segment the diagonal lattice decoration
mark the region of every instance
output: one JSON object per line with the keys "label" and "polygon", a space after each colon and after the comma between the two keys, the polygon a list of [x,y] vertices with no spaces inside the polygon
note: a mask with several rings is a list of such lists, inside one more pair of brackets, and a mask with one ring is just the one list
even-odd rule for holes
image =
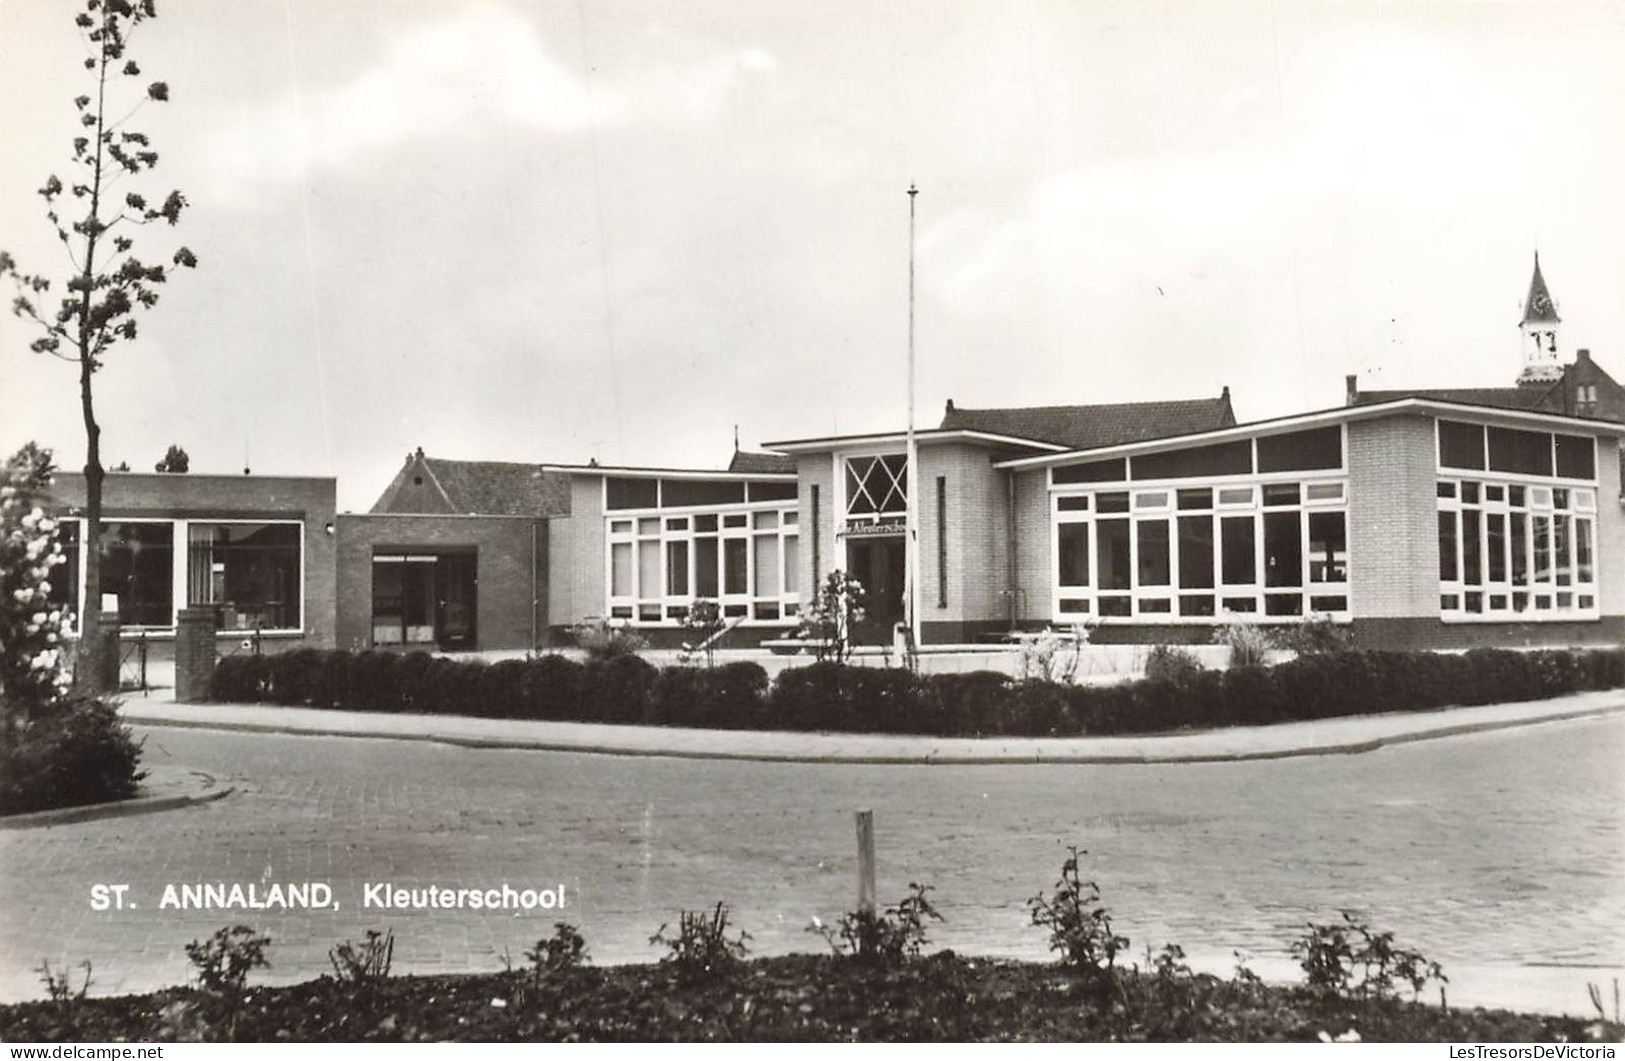
{"label": "diagonal lattice decoration", "polygon": [[907,507],[907,460],[903,454],[848,459],[846,463],[847,515],[853,516],[904,514]]}

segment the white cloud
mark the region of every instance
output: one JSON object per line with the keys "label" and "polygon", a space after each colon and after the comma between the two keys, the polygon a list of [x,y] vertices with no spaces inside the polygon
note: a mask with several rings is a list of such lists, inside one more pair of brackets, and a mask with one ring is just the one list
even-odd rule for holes
{"label": "white cloud", "polygon": [[246,110],[213,137],[208,156],[224,172],[215,185],[230,187],[245,181],[294,177],[307,168],[336,168],[380,150],[478,125],[483,119],[557,135],[675,116],[705,117],[715,112],[744,77],[768,74],[779,65],[772,55],[757,48],[647,64],[631,76],[582,78],[580,71],[554,57],[527,20],[499,7],[480,6],[400,37],[380,65],[334,88],[286,93],[274,105]]}

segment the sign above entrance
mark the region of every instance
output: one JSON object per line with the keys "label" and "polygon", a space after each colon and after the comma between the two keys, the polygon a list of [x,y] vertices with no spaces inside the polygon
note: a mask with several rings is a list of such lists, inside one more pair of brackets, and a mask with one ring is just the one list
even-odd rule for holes
{"label": "sign above entrance", "polygon": [[847,537],[870,537],[900,535],[906,533],[906,519],[897,518],[870,522],[848,524],[842,533]]}

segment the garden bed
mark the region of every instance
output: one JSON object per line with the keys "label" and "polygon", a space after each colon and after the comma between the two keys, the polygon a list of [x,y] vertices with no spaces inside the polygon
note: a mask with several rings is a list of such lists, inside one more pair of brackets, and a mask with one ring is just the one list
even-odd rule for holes
{"label": "garden bed", "polygon": [[749,662],[657,668],[633,654],[578,662],[557,654],[487,664],[414,653],[297,651],[280,655],[227,657],[217,665],[210,695],[219,702],[265,703],[370,712],[405,712],[503,718],[733,729],[912,734],[948,737],[1142,734],[1544,699],[1625,685],[1625,651],[1618,649],[1520,651],[1477,649],[1460,655],[1417,652],[1344,651],[1302,655],[1279,665],[1206,670],[1188,658],[1143,680],[1104,686],[1015,679],[992,671],[933,675],[822,662],[784,670],[771,683],[761,665]]}
{"label": "garden bed", "polygon": [[[800,955],[752,960],[707,983],[684,983],[669,964],[582,968],[538,982],[524,972],[469,976],[392,977],[364,991],[327,977],[294,986],[252,989],[235,1020],[239,1041],[353,1041],[790,1040],[1313,1041],[1323,1037],[1380,1041],[1593,1041],[1602,1025],[1574,1018],[1454,1009],[1396,1000],[1351,1001],[1325,998],[1305,988],[1264,985],[1253,979],[1123,973],[1111,998],[1095,998],[1075,976],[1057,965],[968,958],[945,952],[897,966],[878,968],[843,958]],[[0,1006],[0,1041],[158,1041],[223,1037],[224,1027],[198,1024],[200,995],[190,988],[145,995]]]}

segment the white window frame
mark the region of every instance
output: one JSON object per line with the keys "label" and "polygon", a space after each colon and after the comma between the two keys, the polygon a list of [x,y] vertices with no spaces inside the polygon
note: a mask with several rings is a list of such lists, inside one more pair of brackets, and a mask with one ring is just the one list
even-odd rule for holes
{"label": "white window frame", "polygon": [[[299,528],[299,624],[293,628],[263,628],[258,631],[262,636],[303,636],[307,633],[308,578],[307,538],[304,519],[286,517],[264,518],[223,517],[185,518],[142,516],[103,516],[101,525],[133,523],[170,524],[172,528],[172,554],[180,553],[179,561],[172,562],[171,595],[171,613],[168,625],[121,625],[121,630],[138,631],[162,639],[174,636],[180,609],[190,606],[188,575],[190,560],[190,525],[291,525]],[[87,602],[88,520],[82,517],[61,517],[58,522],[74,522],[78,525],[79,549],[76,594],[82,624]],[[216,631],[216,638],[239,638],[252,631],[234,629]],[[101,604],[98,590],[97,608]]]}
{"label": "white window frame", "polygon": [[[1323,617],[1342,624],[1353,621],[1353,561],[1350,548],[1347,473],[1343,469],[1196,478],[1051,485],[1049,491],[1051,620],[1059,625],[1087,620],[1108,625],[1164,624],[1173,625],[1218,625],[1239,621],[1289,625]],[[1129,589],[1107,591],[1107,597],[1129,596],[1129,616],[1100,615],[1099,540],[1093,524],[1102,519],[1123,519],[1129,525]],[[1264,515],[1273,512],[1297,512],[1300,541],[1300,586],[1272,590],[1266,585]],[[1180,590],[1178,519],[1182,516],[1206,515],[1213,524],[1213,588]],[[1340,582],[1311,582],[1310,514],[1340,512],[1344,521],[1344,580]],[[1246,585],[1226,585],[1223,580],[1223,519],[1249,517],[1253,522],[1254,581]],[[1140,585],[1138,524],[1158,520],[1168,525],[1170,578],[1168,585]],[[1089,567],[1087,587],[1060,585],[1060,525],[1080,522],[1089,526]],[[1264,485],[1295,483],[1299,485],[1299,502],[1286,506],[1264,506]],[[1267,615],[1267,596],[1290,594],[1294,589],[1303,600],[1303,611],[1296,615]],[[1215,614],[1208,616],[1179,614],[1180,596],[1212,595]],[[1208,508],[1180,510],[1177,503],[1179,489],[1211,489],[1212,500]],[[1098,494],[1128,493],[1130,506],[1127,512],[1100,513]],[[1251,503],[1220,503],[1219,490],[1241,486],[1251,487]],[[1154,509],[1133,507],[1139,493],[1167,492],[1167,505]],[[1307,499],[1309,485],[1335,484],[1341,487],[1341,497]],[[1344,597],[1344,609],[1317,612],[1312,606],[1314,597]],[[1223,607],[1224,598],[1251,598],[1255,611],[1231,612]],[[1061,511],[1061,498],[1088,496],[1086,509]],[[1144,611],[1142,601],[1166,599],[1170,602],[1168,611]],[[1088,611],[1062,611],[1061,600],[1087,600]]]}

